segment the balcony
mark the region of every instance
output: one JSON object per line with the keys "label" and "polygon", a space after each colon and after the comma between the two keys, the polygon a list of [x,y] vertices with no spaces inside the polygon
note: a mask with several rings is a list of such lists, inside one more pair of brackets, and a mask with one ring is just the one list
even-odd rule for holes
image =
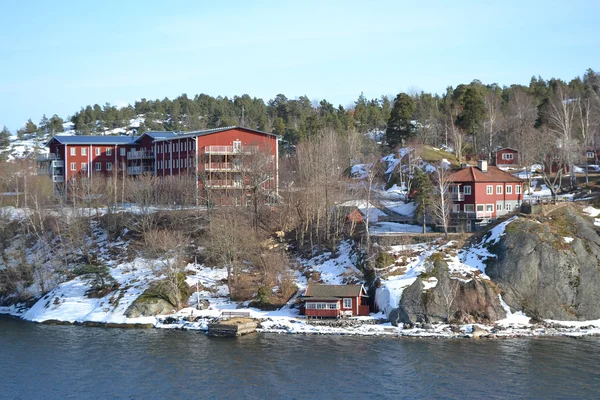
{"label": "balcony", "polygon": [[454,219],[487,219],[494,218],[493,213],[492,211],[479,211],[475,212],[451,212],[450,216]]}
{"label": "balcony", "polygon": [[138,151],[129,151],[127,154],[127,159],[130,160],[152,159],[154,159],[154,153],[151,151],[145,150],[142,150]]}
{"label": "balcony", "polygon": [[63,183],[64,181],[64,176],[62,175],[56,175],[52,176],[52,181],[56,183]]}
{"label": "balcony", "polygon": [[127,167],[127,174],[130,175],[138,175],[146,173],[152,173],[154,172],[154,168],[150,166],[134,166],[130,167]]}
{"label": "balcony", "polygon": [[233,163],[229,163],[221,162],[223,163],[216,162],[212,162],[214,163],[205,163],[204,166],[204,170],[207,171],[238,171],[240,170],[240,166]]}
{"label": "balcony", "polygon": [[207,181],[204,185],[205,187],[210,188],[216,189],[221,188],[242,188],[242,184],[240,181],[228,180],[213,180],[215,179]]}
{"label": "balcony", "polygon": [[47,154],[40,154],[37,156],[37,160],[38,162],[42,162],[56,160],[60,160],[60,155],[59,155],[55,153],[49,153]]}
{"label": "balcony", "polygon": [[239,154],[249,154],[253,153],[258,152],[258,146],[245,146],[241,147],[227,146],[218,146],[212,145],[210,146],[205,146],[203,149],[203,153],[208,154],[220,155]]}
{"label": "balcony", "polygon": [[464,201],[465,199],[465,194],[460,192],[452,192],[452,200],[455,201]]}

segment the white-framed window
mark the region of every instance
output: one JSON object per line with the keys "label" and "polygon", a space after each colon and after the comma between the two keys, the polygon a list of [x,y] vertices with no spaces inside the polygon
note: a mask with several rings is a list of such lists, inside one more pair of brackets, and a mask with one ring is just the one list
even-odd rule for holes
{"label": "white-framed window", "polygon": [[70,170],[72,171],[76,171],[76,164],[75,162],[71,162],[70,165]]}
{"label": "white-framed window", "polygon": [[521,194],[521,186],[522,185],[518,184],[515,187],[515,193],[517,194]]}
{"label": "white-framed window", "polygon": [[72,156],[76,156],[76,149],[75,147],[71,147],[70,150],[70,155]]}
{"label": "white-framed window", "polygon": [[86,156],[87,154],[87,148],[83,147],[81,149],[81,154],[82,156]]}
{"label": "white-framed window", "polygon": [[81,170],[83,171],[87,171],[88,168],[88,164],[86,163],[81,163]]}
{"label": "white-framed window", "polygon": [[95,165],[95,169],[96,171],[100,171],[102,170],[101,166],[102,168],[102,164],[100,162],[96,162]]}
{"label": "white-framed window", "polygon": [[508,194],[512,194],[512,185],[506,185],[505,190],[507,195]]}
{"label": "white-framed window", "polygon": [[506,211],[512,211],[512,205],[511,203],[507,203],[505,206]]}
{"label": "white-framed window", "polygon": [[344,298],[343,301],[343,308],[347,309],[351,309],[352,307],[352,299],[350,298]]}
{"label": "white-framed window", "polygon": [[496,194],[502,194],[503,191],[502,186],[503,185],[497,185],[496,188]]}
{"label": "white-framed window", "polygon": [[496,207],[496,211],[502,211],[502,203],[497,203]]}
{"label": "white-framed window", "polygon": [[489,194],[493,194],[493,185],[487,185],[486,188],[486,194],[491,195]]}
{"label": "white-framed window", "polygon": [[112,169],[112,164],[111,162],[107,162],[106,165],[106,169],[107,171],[111,171]]}
{"label": "white-framed window", "polygon": [[484,210],[484,205],[480,204],[477,204],[476,207],[477,212],[483,212]]}
{"label": "white-framed window", "polygon": [[452,207],[452,212],[455,212],[456,213],[460,212],[460,204],[453,204]]}
{"label": "white-framed window", "polygon": [[122,147],[118,150],[120,151],[120,156],[126,156],[126,148]]}
{"label": "white-framed window", "polygon": [[328,303],[328,309],[333,310],[334,310],[338,309],[339,305],[339,303]]}
{"label": "white-framed window", "polygon": [[112,156],[112,148],[106,148],[106,155],[108,156]]}
{"label": "white-framed window", "polygon": [[101,148],[97,147],[96,149],[95,147],[95,154],[96,156],[100,156],[101,154]]}
{"label": "white-framed window", "polygon": [[467,212],[474,212],[474,205],[472,204],[465,204],[464,207],[464,211]]}
{"label": "white-framed window", "polygon": [[463,191],[464,195],[470,195],[472,194],[471,190],[471,186],[470,185],[466,185],[463,187]]}
{"label": "white-framed window", "polygon": [[586,152],[586,157],[589,158],[594,158],[595,154],[593,153],[595,152],[590,151]]}
{"label": "white-framed window", "polygon": [[233,151],[236,152],[241,152],[242,144],[242,142],[238,140],[234,141],[233,142]]}
{"label": "white-framed window", "polygon": [[514,154],[512,153],[503,153],[502,155],[502,159],[505,160],[513,160],[514,158]]}
{"label": "white-framed window", "polygon": [[486,204],[486,212],[493,212],[494,210],[494,205],[492,204]]}

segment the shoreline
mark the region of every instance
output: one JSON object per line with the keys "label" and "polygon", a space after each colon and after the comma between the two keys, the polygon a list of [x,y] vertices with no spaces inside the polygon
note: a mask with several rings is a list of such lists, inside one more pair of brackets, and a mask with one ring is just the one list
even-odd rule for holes
{"label": "shoreline", "polygon": [[[318,336],[352,336],[375,337],[407,338],[458,339],[508,339],[542,337],[569,337],[573,338],[600,337],[600,324],[590,324],[585,321],[548,321],[538,324],[515,324],[499,325],[468,324],[462,325],[436,324],[424,324],[428,327],[419,326],[408,329],[393,326],[388,322],[373,318],[359,320],[355,319],[341,320],[319,320],[319,324],[311,324],[303,318],[283,317],[255,317],[259,324],[256,333],[264,334]],[[33,321],[25,319],[20,315],[0,310],[0,316],[13,318],[29,323],[47,325],[68,325],[112,329],[164,329],[201,332],[207,334],[208,323],[215,320],[216,316],[196,316],[193,321],[189,321],[190,315],[175,314],[155,317],[155,323],[102,322],[94,321],[68,321],[52,319],[41,321]],[[333,326],[350,322],[352,326]],[[376,325],[369,322],[380,321]]]}

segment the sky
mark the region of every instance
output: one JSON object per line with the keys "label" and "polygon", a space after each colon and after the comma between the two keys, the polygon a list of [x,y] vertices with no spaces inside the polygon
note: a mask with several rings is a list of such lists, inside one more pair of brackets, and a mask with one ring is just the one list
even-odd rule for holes
{"label": "sky", "polygon": [[484,83],[528,84],[532,76],[569,80],[584,73],[587,68],[600,71],[600,2],[594,0],[534,1],[376,1],[310,1],[205,1],[201,0],[143,1],[7,1],[0,1],[0,125],[6,125],[13,133],[31,117],[36,124],[43,114],[68,117],[87,105],[100,104],[127,105],[141,99],[173,98],[185,93],[190,97],[200,93],[228,96],[247,94],[267,100],[283,92],[289,99],[305,95],[310,99],[326,99],[335,105],[349,106],[363,93],[369,99],[414,90],[443,93],[445,88],[478,79]]}

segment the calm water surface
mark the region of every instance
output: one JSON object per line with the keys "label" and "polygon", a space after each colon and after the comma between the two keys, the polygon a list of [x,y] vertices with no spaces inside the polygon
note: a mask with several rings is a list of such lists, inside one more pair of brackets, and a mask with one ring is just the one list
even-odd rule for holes
{"label": "calm water surface", "polygon": [[134,330],[38,325],[0,316],[0,399],[213,399],[298,399],[505,398],[600,398],[600,338],[551,338],[496,340],[461,340],[281,335],[253,335],[235,339],[212,338],[193,332],[157,330]]}

